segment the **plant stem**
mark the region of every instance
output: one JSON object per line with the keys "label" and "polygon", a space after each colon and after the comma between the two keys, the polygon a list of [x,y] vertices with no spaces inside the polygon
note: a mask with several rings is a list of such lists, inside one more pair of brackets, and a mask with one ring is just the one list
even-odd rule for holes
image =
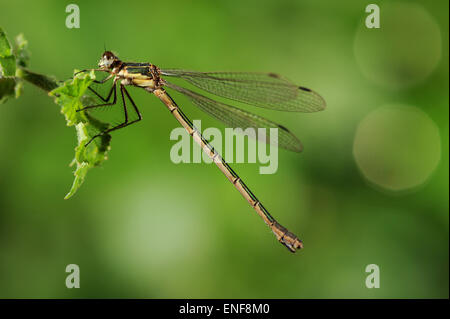
{"label": "plant stem", "polygon": [[56,80],[50,77],[41,74],[35,73],[27,69],[23,68],[19,68],[17,71],[16,76],[42,89],[47,92],[49,92],[58,87],[58,84]]}

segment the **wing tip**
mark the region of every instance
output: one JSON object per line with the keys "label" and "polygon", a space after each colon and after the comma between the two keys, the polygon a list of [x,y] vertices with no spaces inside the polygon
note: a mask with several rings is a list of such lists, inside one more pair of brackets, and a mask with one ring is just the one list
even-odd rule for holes
{"label": "wing tip", "polygon": [[310,93],[318,99],[317,107],[312,108],[309,112],[316,112],[325,110],[327,106],[327,104],[325,100],[320,94],[313,90],[303,86],[298,86],[298,89],[302,90],[302,91]]}
{"label": "wing tip", "polygon": [[326,109],[327,108],[327,104],[325,100],[320,94],[316,93],[316,95],[320,98],[321,102],[322,102],[318,111],[322,111]]}

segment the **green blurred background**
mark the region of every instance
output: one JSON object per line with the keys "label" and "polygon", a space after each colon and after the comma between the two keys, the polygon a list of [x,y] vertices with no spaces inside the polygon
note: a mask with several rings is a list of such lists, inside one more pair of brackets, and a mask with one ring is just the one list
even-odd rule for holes
{"label": "green blurred background", "polygon": [[[67,127],[57,105],[43,92],[27,83],[23,96],[0,106],[0,297],[13,298],[86,297],[173,298],[448,298],[449,267],[448,76],[448,1],[375,1],[381,8],[381,29],[367,29],[364,24],[366,2],[360,1],[152,1],[78,1],[81,13],[81,29],[67,29],[65,8],[72,1],[0,1],[0,23],[11,40],[21,31],[29,41],[31,70],[67,80],[75,68],[95,67],[105,45],[125,60],[151,62],[162,67],[175,67],[207,71],[275,71],[302,85],[315,89],[327,100],[327,110],[313,114],[292,114],[245,107],[286,125],[302,140],[305,148],[302,154],[279,150],[279,168],[275,175],[259,175],[259,163],[232,165],[278,221],[303,238],[306,248],[294,255],[281,246],[251,208],[215,166],[206,164],[172,164],[168,153],[175,142],[169,140],[170,131],[179,124],[156,98],[135,89],[130,89],[143,114],[144,122],[113,133],[112,149],[103,167],[91,170],[85,183],[71,200],[62,200],[72,182],[70,163],[76,143],[75,129]],[[225,127],[198,110],[181,96],[172,94],[191,119],[202,119],[202,127]],[[72,263],[81,266],[81,289],[65,288],[65,266]],[[367,290],[365,268],[369,263],[380,266],[381,288]]]}

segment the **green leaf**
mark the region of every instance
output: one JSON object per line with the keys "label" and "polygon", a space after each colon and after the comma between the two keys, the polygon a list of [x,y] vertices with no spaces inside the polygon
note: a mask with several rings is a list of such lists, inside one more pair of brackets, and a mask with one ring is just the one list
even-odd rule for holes
{"label": "green leaf", "polygon": [[[7,37],[5,33],[1,27],[0,29],[0,103],[4,103],[9,98],[15,96],[16,92],[15,90],[17,81],[15,78],[16,64],[15,58],[11,49],[11,46]],[[17,92],[20,93],[20,87],[19,87]]]}
{"label": "green leaf", "polygon": [[11,76],[15,76],[16,67],[16,63],[15,58],[12,51],[10,43],[5,33],[1,27],[0,29],[0,74],[4,77]]}
{"label": "green leaf", "polygon": [[107,159],[107,153],[110,149],[110,144],[111,136],[107,134],[97,138],[85,148],[85,144],[95,135],[109,127],[109,125],[94,118],[86,112],[78,112],[76,111],[84,107],[82,102],[85,98],[83,96],[89,86],[95,78],[94,72],[92,70],[90,73],[78,74],[71,80],[66,81],[63,85],[53,90],[48,94],[55,97],[55,102],[61,106],[61,112],[65,117],[68,126],[75,126],[77,133],[78,144],[75,149],[75,157],[70,166],[76,166],[74,173],[75,178],[72,186],[65,199],[70,198],[77,191],[84,181],[87,173],[90,168],[100,165],[103,161]]}
{"label": "green leaf", "polygon": [[15,96],[15,92],[16,82],[14,78],[8,78],[0,77],[0,103],[4,103],[9,97],[13,97]]}
{"label": "green leaf", "polygon": [[71,80],[61,83],[48,76],[32,72],[26,69],[29,60],[28,43],[21,33],[16,37],[14,50],[11,49],[10,43],[4,31],[0,27],[0,103],[4,102],[10,97],[19,97],[23,89],[23,82],[26,81],[46,91],[55,98],[55,102],[61,106],[61,112],[65,117],[68,126],[75,126],[78,140],[78,144],[75,149],[75,157],[71,164],[75,169],[74,174],[75,178],[72,186],[65,199],[71,198],[84,182],[87,172],[93,167],[97,166],[107,159],[106,155],[110,148],[111,135],[107,134],[94,139],[86,148],[85,144],[90,141],[93,136],[109,128],[109,124],[100,121],[91,116],[86,111],[80,112],[76,111],[92,103],[84,93],[95,78],[94,72],[78,74]]}

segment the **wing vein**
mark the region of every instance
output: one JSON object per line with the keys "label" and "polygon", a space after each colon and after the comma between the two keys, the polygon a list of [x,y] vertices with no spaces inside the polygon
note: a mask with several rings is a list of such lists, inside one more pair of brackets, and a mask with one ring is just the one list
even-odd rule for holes
{"label": "wing vein", "polygon": [[[192,91],[178,86],[166,81],[166,86],[188,97],[194,105],[218,120],[233,128],[240,128],[247,134],[253,138],[291,151],[300,152],[302,149],[302,144],[295,135],[290,132],[287,128],[260,116],[254,114],[224,103],[218,102]],[[258,128],[264,128],[268,129],[273,128],[278,128],[278,137],[266,131],[265,133],[258,131]],[[250,127],[252,130],[244,131]]]}
{"label": "wing vein", "polygon": [[182,78],[193,85],[210,93],[233,100],[260,107],[276,110],[298,112],[315,112],[325,109],[326,104],[323,98],[316,92],[301,86],[297,86],[286,79],[274,73],[240,72],[198,72],[186,70],[170,69],[161,70],[161,74],[166,76]]}

